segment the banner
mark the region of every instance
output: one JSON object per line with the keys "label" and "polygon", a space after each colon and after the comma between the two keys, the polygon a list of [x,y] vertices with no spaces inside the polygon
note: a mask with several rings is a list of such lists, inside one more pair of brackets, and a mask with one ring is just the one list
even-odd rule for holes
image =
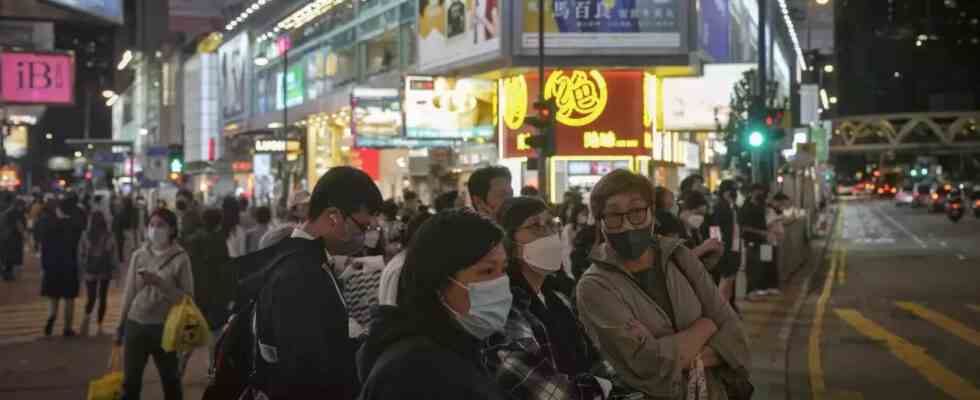
{"label": "banner", "polygon": [[422,139],[447,139],[492,138],[495,131],[495,115],[494,110],[497,93],[496,83],[488,80],[421,77],[406,77],[405,106],[406,137]]}
{"label": "banner", "polygon": [[730,52],[729,41],[731,29],[731,17],[729,0],[701,0],[701,25],[700,36],[702,49],[712,57],[715,63],[730,62]]}
{"label": "banner", "polygon": [[663,53],[664,51],[682,53],[686,49],[687,9],[687,0],[530,0],[521,2],[523,19],[521,43],[526,52],[536,50],[538,46],[538,10],[541,1],[545,2],[545,46],[550,49],[594,49],[615,52],[624,49],[632,49]]}
{"label": "banner", "polygon": [[57,53],[5,52],[0,54],[0,101],[6,104],[63,105],[70,105],[74,104],[75,63],[73,55]]}
{"label": "banner", "polygon": [[498,0],[418,0],[419,62],[419,71],[424,73],[435,72],[441,68],[476,58],[499,53],[501,46],[500,37],[501,33],[501,6],[508,2]]}
{"label": "banner", "polygon": [[246,33],[241,33],[227,42],[219,48],[220,66],[220,89],[222,109],[222,115],[225,120],[236,119],[244,114],[246,101],[249,97],[247,88],[246,73],[250,59],[248,51],[249,41]]}
{"label": "banner", "polygon": [[693,77],[663,78],[662,83],[662,93],[664,125],[662,130],[675,131],[717,131],[719,125],[724,127],[729,120],[731,97],[735,84],[743,78],[743,73],[754,68],[755,64],[708,64],[704,66],[703,77]]}

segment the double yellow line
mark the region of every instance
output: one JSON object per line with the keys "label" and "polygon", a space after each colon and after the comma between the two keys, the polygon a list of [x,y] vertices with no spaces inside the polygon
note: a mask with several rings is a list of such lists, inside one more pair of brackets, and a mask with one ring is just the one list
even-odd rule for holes
{"label": "double yellow line", "polygon": [[[808,362],[811,388],[814,400],[822,400],[827,396],[827,390],[822,365],[820,348],[821,344],[820,339],[823,329],[823,322],[827,304],[831,296],[834,279],[845,258],[846,249],[839,242],[843,225],[843,219],[844,211],[842,205],[837,214],[837,220],[835,224],[835,230],[831,240],[830,268],[827,273],[821,293],[817,301],[814,319],[810,334],[808,346]],[[841,282],[844,278],[838,278]]]}

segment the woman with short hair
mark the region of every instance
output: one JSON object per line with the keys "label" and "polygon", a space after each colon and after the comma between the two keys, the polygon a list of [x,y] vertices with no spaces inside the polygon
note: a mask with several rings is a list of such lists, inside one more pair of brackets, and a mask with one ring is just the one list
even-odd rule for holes
{"label": "woman with short hair", "polygon": [[625,170],[616,170],[600,179],[591,192],[591,207],[605,240],[592,254],[593,264],[580,280],[577,287],[577,302],[582,323],[597,346],[628,386],[651,397],[681,399],[693,389],[702,398],[717,400],[729,399],[721,375],[747,384],[749,354],[746,336],[738,317],[724,299],[697,257],[677,239],[654,235],[652,226],[655,207],[653,188],[647,178]]}

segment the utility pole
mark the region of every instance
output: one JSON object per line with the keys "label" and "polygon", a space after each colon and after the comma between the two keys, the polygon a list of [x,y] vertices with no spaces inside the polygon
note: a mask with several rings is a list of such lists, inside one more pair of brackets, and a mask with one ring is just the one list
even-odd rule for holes
{"label": "utility pole", "polygon": [[[545,4],[545,0],[538,0],[538,80],[539,84],[538,103],[544,103],[545,69],[545,58],[544,54],[545,42],[544,33],[545,15],[546,9]],[[550,194],[547,169],[548,165],[548,157],[551,155],[544,149],[539,149],[538,162],[538,188],[542,196],[546,202],[550,201]]]}
{"label": "utility pole", "polygon": [[[767,47],[766,32],[768,4],[767,0],[758,0],[758,13],[759,17],[758,26],[758,60],[757,75],[758,77],[756,97],[753,106],[754,111],[750,119],[754,121],[760,121],[767,106],[766,102],[767,98],[767,88],[768,84],[767,77]],[[768,174],[763,170],[768,167],[771,161],[766,158],[771,158],[771,152],[766,149],[753,149],[751,152],[751,162],[752,180],[756,183],[769,183],[762,180],[768,180]]]}

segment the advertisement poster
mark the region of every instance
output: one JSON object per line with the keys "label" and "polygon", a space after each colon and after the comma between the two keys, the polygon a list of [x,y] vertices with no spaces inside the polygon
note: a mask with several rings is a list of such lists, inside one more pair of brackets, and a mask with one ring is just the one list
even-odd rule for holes
{"label": "advertisement poster", "polygon": [[[680,50],[684,44],[682,38],[686,28],[686,1],[681,0],[545,0],[545,46],[549,48],[584,49],[663,49]],[[523,28],[521,43],[525,49],[538,49],[538,23],[539,1],[524,1],[523,6]]]}
{"label": "advertisement poster", "polygon": [[0,53],[0,102],[12,104],[63,105],[69,105],[74,103],[74,92],[75,64],[74,57],[69,54],[47,53],[11,52]]}
{"label": "advertisement poster", "polygon": [[701,48],[710,55],[715,63],[730,62],[730,50],[729,41],[731,25],[731,18],[729,4],[729,0],[701,0]]}
{"label": "advertisement poster", "polygon": [[394,146],[395,139],[402,136],[403,123],[402,119],[401,99],[397,89],[354,89],[351,98],[351,133],[355,138],[355,147],[385,147]]}
{"label": "advertisement poster", "polygon": [[[286,106],[293,107],[300,105],[304,102],[304,65],[299,64],[289,66],[287,72],[285,80],[286,90]],[[281,72],[276,75],[276,108],[280,111],[283,107],[283,96],[282,83],[283,75]]]}
{"label": "advertisement poster", "polygon": [[[548,77],[545,83],[545,99],[555,99],[557,107],[556,118],[557,122],[556,139],[557,154],[564,156],[628,156],[648,155],[652,146],[651,137],[643,131],[643,75],[642,71],[580,70],[552,70],[546,72]],[[527,116],[533,113],[533,103],[538,92],[538,81],[536,73],[505,78],[501,84],[500,108],[504,122],[503,155],[508,158],[533,156],[534,150],[525,143],[537,130],[526,123]]]}
{"label": "advertisement poster", "polygon": [[406,77],[405,109],[406,137],[422,139],[449,139],[492,138],[495,131],[495,115],[494,110],[497,92],[497,86],[494,81],[474,79],[459,79],[424,77],[410,77]]}
{"label": "advertisement poster", "polygon": [[418,8],[419,12],[419,71],[424,72],[436,72],[437,69],[469,59],[495,53],[500,51],[501,7],[505,2],[501,0],[419,0]]}
{"label": "advertisement poster", "polygon": [[222,104],[222,115],[226,120],[239,117],[245,112],[245,101],[249,98],[245,79],[247,66],[250,61],[248,53],[248,38],[246,33],[242,33],[227,42],[219,48],[220,66],[221,72],[220,89]]}
{"label": "advertisement poster", "polygon": [[703,77],[693,77],[664,78],[662,82],[664,130],[677,131],[716,131],[719,125],[724,127],[729,119],[731,95],[735,84],[742,79],[744,72],[755,68],[755,64],[705,64]]}

